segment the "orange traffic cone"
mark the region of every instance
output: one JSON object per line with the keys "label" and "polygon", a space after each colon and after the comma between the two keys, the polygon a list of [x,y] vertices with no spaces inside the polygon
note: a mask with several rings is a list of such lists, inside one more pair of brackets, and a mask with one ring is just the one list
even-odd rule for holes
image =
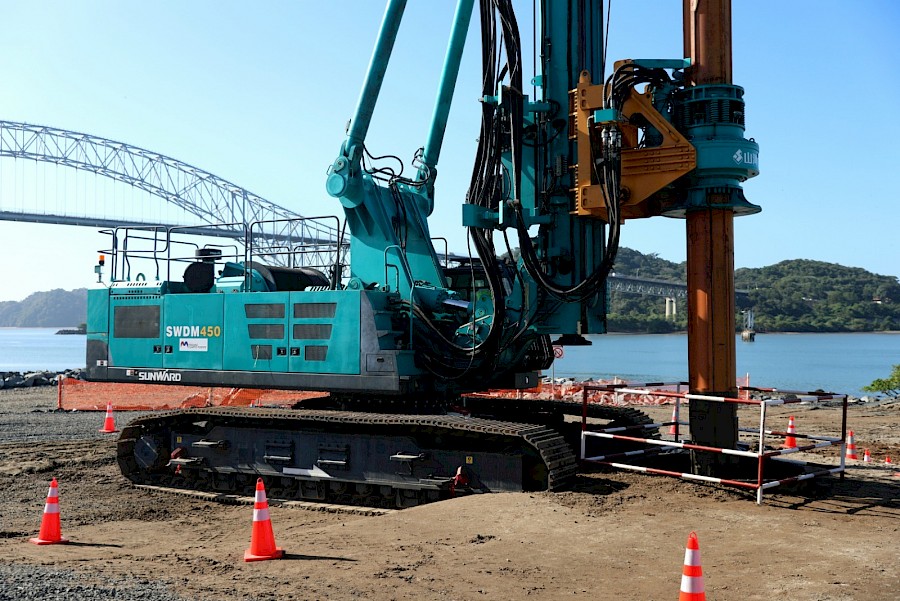
{"label": "orange traffic cone", "polygon": [[698,539],[695,532],[690,532],[686,547],[679,601],[706,601],[704,581],[703,577]]}
{"label": "orange traffic cone", "polygon": [[855,460],[859,458],[858,457],[856,452],[856,448],[853,431],[852,430],[848,432],[846,452],[846,459],[851,459]]}
{"label": "orange traffic cone", "polygon": [[262,479],[258,477],[256,488],[251,541],[249,549],[244,553],[244,561],[248,562],[282,558],[284,554],[283,549],[277,548],[271,523],[266,495]]}
{"label": "orange traffic cone", "polygon": [[789,419],[787,431],[787,435],[785,439],[785,443],[782,445],[783,448],[788,449],[797,448],[796,438],[792,435],[796,434],[795,420],[794,416],[790,416]]}
{"label": "orange traffic cone", "polygon": [[673,409],[671,421],[673,422],[669,429],[669,435],[677,435],[677,419],[676,410],[673,406]]}
{"label": "orange traffic cone", "polygon": [[864,451],[864,455],[863,460],[866,464],[871,462],[871,457],[870,452],[868,448],[867,447]]}
{"label": "orange traffic cone", "polygon": [[39,545],[58,544],[70,542],[61,536],[61,528],[58,499],[58,484],[56,478],[52,478],[43,514],[42,521],[38,537],[30,539],[30,542]]}
{"label": "orange traffic cone", "polygon": [[885,467],[893,471],[893,477],[900,477],[900,471],[898,471],[891,459],[890,456],[885,456]]}
{"label": "orange traffic cone", "polygon": [[106,414],[103,428],[99,430],[99,432],[106,433],[114,433],[119,431],[115,427],[111,402],[107,402]]}

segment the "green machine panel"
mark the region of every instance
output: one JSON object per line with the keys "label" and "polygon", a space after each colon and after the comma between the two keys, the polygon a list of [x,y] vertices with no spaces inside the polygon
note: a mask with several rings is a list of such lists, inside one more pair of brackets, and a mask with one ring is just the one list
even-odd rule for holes
{"label": "green machine panel", "polygon": [[337,291],[290,292],[290,371],[303,373],[360,374],[360,292],[347,290]]}
{"label": "green machine panel", "polygon": [[164,350],[162,366],[166,368],[195,369],[222,369],[225,330],[222,318],[223,294],[170,294],[165,296],[164,304],[163,339]]}
{"label": "green machine panel", "polygon": [[224,370],[230,370],[264,372],[288,372],[288,340],[289,292],[255,292],[218,295],[224,302],[224,316],[225,326],[222,331],[225,338]]}
{"label": "green machine panel", "polygon": [[94,338],[106,342],[110,331],[109,325],[109,292],[105,289],[90,289],[88,292],[88,299],[86,329],[89,335],[94,335]]}

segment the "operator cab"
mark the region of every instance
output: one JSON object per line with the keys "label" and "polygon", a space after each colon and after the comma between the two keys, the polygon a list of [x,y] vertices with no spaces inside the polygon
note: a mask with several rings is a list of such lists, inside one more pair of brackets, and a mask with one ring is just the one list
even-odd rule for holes
{"label": "operator cab", "polygon": [[[456,293],[459,298],[471,302],[477,299],[483,299],[485,294],[489,295],[490,291],[484,267],[478,259],[466,257],[457,257],[452,260],[458,264],[451,267],[445,267],[444,274],[448,284],[448,288]],[[499,258],[497,263],[500,268],[505,295],[509,296],[513,286],[514,266],[507,261]]]}

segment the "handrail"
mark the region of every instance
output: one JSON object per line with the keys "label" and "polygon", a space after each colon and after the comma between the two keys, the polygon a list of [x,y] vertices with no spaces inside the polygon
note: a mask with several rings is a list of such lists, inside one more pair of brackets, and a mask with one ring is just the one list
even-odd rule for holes
{"label": "handrail", "polygon": [[[247,225],[241,222],[209,224],[198,230],[197,226],[124,225],[100,231],[111,236],[111,248],[99,251],[110,256],[111,282],[131,281],[134,261],[149,261],[153,263],[155,279],[159,281],[163,274],[163,262],[165,263],[164,278],[171,280],[174,263],[193,262],[197,260],[196,251],[201,248],[217,248],[223,251],[216,259],[241,261],[247,264],[255,257],[266,257],[269,264],[282,264],[277,258],[286,258],[285,264],[292,268],[302,266],[302,257],[314,252],[324,261],[321,268],[331,271],[331,288],[336,289],[340,282],[341,250],[345,251],[340,221],[336,215],[256,220]],[[340,233],[334,242],[325,243],[314,235],[323,226],[321,222],[334,219],[334,229]],[[195,236],[221,237],[223,232],[229,232],[227,237],[236,241],[225,244],[217,244],[207,241],[198,241]],[[290,223],[291,234],[284,234],[285,227],[274,227],[269,232],[265,226]],[[175,251],[179,247],[188,247],[195,251],[187,255]],[[281,240],[287,236],[301,243],[296,245],[288,239],[282,244],[275,243],[275,239]],[[333,262],[321,253],[331,254],[335,254]],[[318,228],[309,228],[306,222],[316,223]],[[249,278],[249,271],[245,269],[245,278]],[[282,233],[272,235],[275,230]]]}

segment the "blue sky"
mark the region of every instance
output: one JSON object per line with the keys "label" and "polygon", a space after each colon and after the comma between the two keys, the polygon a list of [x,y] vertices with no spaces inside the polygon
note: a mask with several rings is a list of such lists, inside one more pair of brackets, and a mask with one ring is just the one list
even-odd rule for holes
{"label": "blue sky", "polygon": [[[338,214],[339,204],[325,193],[325,169],[334,159],[355,106],[385,4],[379,1],[212,2],[0,1],[0,17],[5,25],[0,63],[0,118],[85,132],[153,150],[205,169],[301,214]],[[900,167],[900,120],[896,119],[900,82],[900,3],[890,1],[734,0],[734,82],[746,88],[747,135],[759,141],[761,175],[745,185],[746,197],[764,208],[761,214],[736,219],[735,267],[758,267],[793,258],[807,258],[860,267],[882,274],[900,276],[900,246],[895,242],[900,206],[894,175]],[[399,154],[406,162],[424,142],[454,6],[450,1],[410,0],[367,143],[374,154]],[[93,229],[0,222],[0,247],[6,257],[0,300],[19,300],[36,290],[91,286],[96,252],[107,241]],[[432,235],[448,237],[453,251],[466,249],[460,208],[469,179],[478,125],[479,62],[477,24],[473,23],[439,167],[436,209],[431,219]],[[613,0],[609,59],[681,57],[681,2],[676,0]],[[657,218],[625,223],[621,244],[677,262],[685,259],[684,222]],[[529,38],[531,2],[519,6],[522,35]],[[0,178],[8,178],[17,168],[11,159],[0,159]]]}

